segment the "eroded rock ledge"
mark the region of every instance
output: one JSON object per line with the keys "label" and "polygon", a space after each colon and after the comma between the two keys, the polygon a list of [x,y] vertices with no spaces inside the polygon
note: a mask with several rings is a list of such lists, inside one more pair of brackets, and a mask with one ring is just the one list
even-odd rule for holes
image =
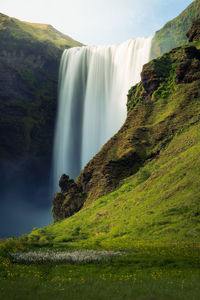
{"label": "eroded rock ledge", "polygon": [[193,21],[192,26],[189,31],[188,30],[187,36],[189,40],[189,42],[193,42],[198,41],[200,40],[200,19],[195,19],[197,20]]}
{"label": "eroded rock ledge", "polygon": [[53,201],[53,206],[52,210],[54,219],[55,222],[66,218],[69,217],[80,210],[85,200],[85,196],[83,192],[81,187],[75,183],[73,179],[70,179],[68,175],[63,174],[60,179],[59,183],[60,189],[61,187],[61,192],[55,194]]}

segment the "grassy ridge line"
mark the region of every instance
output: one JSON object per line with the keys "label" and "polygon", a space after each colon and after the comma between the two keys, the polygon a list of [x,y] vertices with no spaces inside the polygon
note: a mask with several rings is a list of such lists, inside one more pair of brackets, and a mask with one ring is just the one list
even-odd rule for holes
{"label": "grassy ridge line", "polygon": [[195,0],[178,16],[172,20],[166,23],[166,24],[163,28],[156,32],[154,37],[152,46],[151,57],[154,58],[159,56],[169,51],[174,48],[182,45],[185,43],[187,43],[187,39],[186,35],[188,31],[192,24],[193,20],[200,17],[200,0]]}
{"label": "grassy ridge line", "polygon": [[11,18],[5,15],[0,13],[0,30],[5,31],[9,31],[10,34],[14,37],[18,39],[31,39],[36,40],[42,42],[49,42],[51,43],[58,48],[61,49],[78,46],[82,46],[83,44],[62,33],[57,30],[52,26],[47,24],[32,23],[26,22],[21,21],[15,18]]}

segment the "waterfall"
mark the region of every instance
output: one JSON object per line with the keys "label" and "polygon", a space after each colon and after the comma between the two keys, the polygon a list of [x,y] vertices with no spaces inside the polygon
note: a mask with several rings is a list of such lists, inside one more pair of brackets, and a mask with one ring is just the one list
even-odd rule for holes
{"label": "waterfall", "polygon": [[118,45],[110,46],[89,46],[72,48],[64,51],[61,59],[59,75],[59,96],[58,111],[55,134],[54,149],[54,183],[55,192],[58,188],[59,177],[64,173],[75,179],[85,165],[101,148],[106,141],[119,130],[126,118],[126,108],[127,94],[130,87],[140,81],[140,75],[143,65],[149,61],[151,45],[151,38],[137,38]]}

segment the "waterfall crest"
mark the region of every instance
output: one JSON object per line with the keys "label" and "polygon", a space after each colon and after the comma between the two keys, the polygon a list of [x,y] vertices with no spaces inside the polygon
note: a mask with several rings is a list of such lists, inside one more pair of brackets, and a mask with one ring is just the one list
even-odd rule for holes
{"label": "waterfall crest", "polygon": [[140,75],[143,65],[149,61],[152,38],[137,38],[115,46],[90,46],[73,48],[64,51],[61,59],[59,75],[59,97],[58,112],[56,124],[54,147],[54,191],[58,190],[58,184],[60,176],[64,173],[75,179],[85,165],[100,149],[107,140],[119,130],[126,118],[126,103],[128,90],[135,84],[140,81]]}

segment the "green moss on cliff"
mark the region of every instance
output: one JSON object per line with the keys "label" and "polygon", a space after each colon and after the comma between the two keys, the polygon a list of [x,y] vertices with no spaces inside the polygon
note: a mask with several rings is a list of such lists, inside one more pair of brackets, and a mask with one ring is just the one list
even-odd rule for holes
{"label": "green moss on cliff", "polygon": [[[35,169],[35,173],[46,172],[46,177],[50,170],[50,163],[52,155],[54,126],[57,103],[57,84],[60,59],[64,48],[82,45],[80,43],[65,35],[59,32],[50,25],[23,22],[0,13],[0,67],[1,71],[0,76],[0,131],[1,137],[0,156],[0,164],[1,174],[9,173],[8,164],[12,170],[12,166],[19,165],[19,171],[23,177],[27,169],[26,163],[21,164],[17,162],[27,160],[27,165],[32,160]],[[13,171],[11,170],[11,174],[13,177]],[[38,170],[35,166],[38,165]],[[4,180],[5,176],[1,179]]]}
{"label": "green moss on cliff", "polygon": [[[200,72],[200,53],[197,49],[200,43],[194,43],[190,46],[186,46],[175,49],[162,57],[145,65],[141,74],[142,82],[130,90],[128,101],[129,112],[125,123],[119,131],[86,166],[77,181],[84,188],[88,198],[80,212],[69,218],[48,227],[44,228],[41,235],[39,230],[34,230],[26,239],[30,241],[42,242],[43,237],[51,243],[66,242],[71,246],[88,247],[95,246],[125,248],[133,247],[139,241],[154,242],[200,242],[200,194],[199,183],[200,171],[199,167],[200,161]],[[78,236],[74,234],[76,227],[80,228]]]}
{"label": "green moss on cliff", "polygon": [[[120,189],[104,197],[94,201],[78,213],[72,217],[56,224],[45,228],[41,236],[40,230],[33,231],[29,238],[31,242],[33,236],[38,243],[41,238],[45,238],[51,242],[66,242],[70,245],[85,247],[89,247],[97,245],[104,247],[131,248],[139,241],[154,242],[199,242],[200,230],[200,205],[199,201],[200,193],[198,179],[200,175],[199,168],[200,161],[199,157],[200,147],[200,129],[199,124],[191,127],[175,137],[167,148],[161,152],[160,156],[156,160],[150,161],[136,174],[132,177],[126,179]],[[73,233],[78,226],[81,228],[77,237]]]}
{"label": "green moss on cliff", "polygon": [[81,43],[62,33],[57,30],[50,25],[46,24],[32,23],[19,21],[18,19],[12,18],[0,13],[0,32],[8,33],[17,40],[29,40],[32,45],[36,42],[40,42],[48,44],[57,48],[63,49],[78,46],[82,46]]}
{"label": "green moss on cliff", "polygon": [[195,19],[200,17],[200,0],[195,0],[177,17],[171,21],[168,22],[163,28],[156,32],[156,33],[153,39],[153,43],[151,57],[153,58],[157,57],[174,48],[182,45],[187,42],[187,37],[186,35],[193,22]]}

